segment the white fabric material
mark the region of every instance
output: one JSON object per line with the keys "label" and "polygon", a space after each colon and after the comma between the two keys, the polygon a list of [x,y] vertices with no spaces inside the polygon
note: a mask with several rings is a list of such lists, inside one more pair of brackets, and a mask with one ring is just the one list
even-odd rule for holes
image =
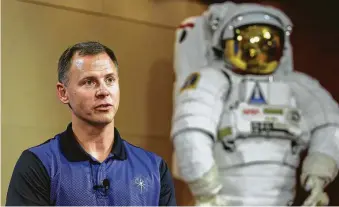
{"label": "white fabric material", "polygon": [[[213,152],[212,150],[213,146],[213,142],[211,138],[205,133],[201,133],[200,131],[188,130],[183,132],[179,135],[175,137],[173,141],[176,153],[176,158],[179,172],[179,176],[185,181],[189,183],[197,180],[201,178],[211,169],[214,164]],[[198,189],[194,190],[198,192]]]}
{"label": "white fabric material", "polygon": [[[323,126],[318,129],[315,129],[312,135],[312,137],[309,150],[309,154],[316,153],[320,153],[326,155],[330,157],[335,161],[337,168],[339,168],[339,126],[332,124],[334,125]],[[334,122],[330,122],[328,123],[332,123]]]}
{"label": "white fabric material", "polygon": [[[190,74],[208,66],[211,62],[210,58],[211,52],[208,39],[211,39],[207,23],[203,17],[200,16],[196,17],[192,17],[188,18],[181,23],[181,25],[185,25],[190,24],[195,25],[192,27],[181,27],[177,28],[175,35],[174,52],[174,66],[176,78],[176,83],[174,89],[175,93],[179,90],[185,80],[186,77]],[[180,40],[183,34],[185,37],[182,43]],[[200,44],[196,44],[199,42]]]}
{"label": "white fabric material", "polygon": [[306,181],[310,176],[315,176],[321,178],[324,182],[322,187],[324,187],[329,183],[336,177],[338,172],[338,168],[335,161],[332,157],[326,155],[318,152],[312,152],[308,154],[303,163],[301,178],[302,185],[303,184],[305,184],[305,189],[307,190],[311,190],[308,188],[313,188],[312,186],[310,187],[307,186]]}
{"label": "white fabric material", "polygon": [[229,83],[222,72],[218,70],[208,68],[201,71],[199,80],[195,89],[186,90],[177,94],[175,99],[172,128],[171,133],[172,137],[175,137],[178,132],[190,129],[195,129],[204,131],[210,134],[214,137],[216,136],[216,131],[220,117],[221,112],[223,108],[223,96],[229,88]]}
{"label": "white fabric material", "polygon": [[216,165],[213,165],[207,172],[198,179],[194,181],[188,183],[190,190],[191,188],[192,194],[196,197],[200,197],[200,200],[204,200],[201,198],[208,197],[212,197],[218,194],[218,193],[222,187],[222,185],[219,180],[218,169]]}

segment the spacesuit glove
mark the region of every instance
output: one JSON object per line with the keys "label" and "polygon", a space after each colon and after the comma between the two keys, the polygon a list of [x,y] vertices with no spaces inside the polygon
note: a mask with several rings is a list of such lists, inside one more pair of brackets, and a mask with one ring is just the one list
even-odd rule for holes
{"label": "spacesuit glove", "polygon": [[226,199],[219,195],[210,195],[208,196],[199,196],[195,197],[196,201],[195,201],[196,206],[226,206],[227,204]]}
{"label": "spacesuit glove", "polygon": [[318,176],[309,175],[307,179],[304,186],[306,191],[310,192],[310,194],[304,202],[302,206],[324,206],[328,205],[329,201],[329,198],[326,192],[324,192],[325,180]]}

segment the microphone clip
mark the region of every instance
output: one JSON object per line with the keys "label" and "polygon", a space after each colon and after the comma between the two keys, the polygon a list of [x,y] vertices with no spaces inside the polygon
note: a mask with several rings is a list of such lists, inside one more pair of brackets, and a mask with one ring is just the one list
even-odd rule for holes
{"label": "microphone clip", "polygon": [[109,180],[107,178],[103,180],[101,185],[95,185],[94,184],[93,189],[96,190],[103,188],[106,194],[109,189],[110,185],[110,184]]}

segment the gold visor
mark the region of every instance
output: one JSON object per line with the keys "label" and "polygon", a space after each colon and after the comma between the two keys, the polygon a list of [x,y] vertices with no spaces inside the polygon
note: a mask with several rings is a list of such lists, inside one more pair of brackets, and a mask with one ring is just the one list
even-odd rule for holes
{"label": "gold visor", "polygon": [[282,55],[283,47],[282,31],[278,28],[273,26],[263,25],[248,25],[234,29],[234,39],[230,39],[225,41],[225,49],[224,53],[227,62],[232,64],[234,70],[241,73],[248,74],[269,74],[273,73],[276,69]]}

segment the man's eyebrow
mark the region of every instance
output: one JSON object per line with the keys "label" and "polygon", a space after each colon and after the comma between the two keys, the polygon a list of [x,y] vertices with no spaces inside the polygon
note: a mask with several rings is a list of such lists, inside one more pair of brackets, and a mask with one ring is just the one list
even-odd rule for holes
{"label": "man's eyebrow", "polygon": [[80,81],[88,79],[96,79],[96,77],[91,75],[87,75],[86,77],[86,75],[80,79]]}
{"label": "man's eyebrow", "polygon": [[116,73],[112,72],[113,73],[106,74],[105,77],[113,76],[114,77],[118,77],[118,75]]}
{"label": "man's eyebrow", "polygon": [[[79,80],[82,81],[80,80],[90,79],[94,79],[99,78],[97,76],[89,75],[85,75]],[[117,77],[119,76],[115,73],[114,72],[104,75],[104,77]]]}

